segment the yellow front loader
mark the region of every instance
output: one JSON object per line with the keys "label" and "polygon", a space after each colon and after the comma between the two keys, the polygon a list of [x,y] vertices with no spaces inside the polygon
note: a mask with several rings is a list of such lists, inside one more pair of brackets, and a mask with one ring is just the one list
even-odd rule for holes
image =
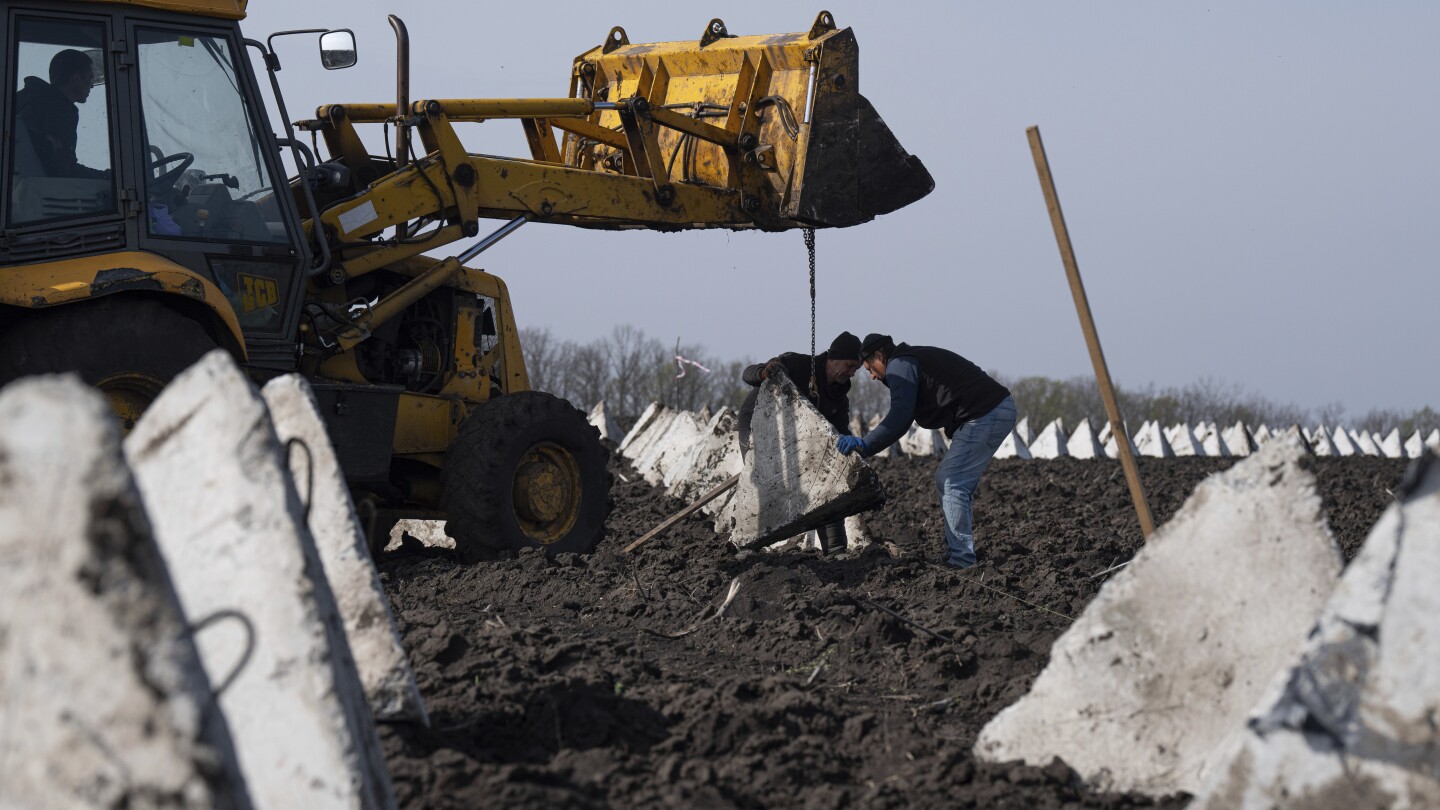
{"label": "yellow front loader", "polygon": [[[106,394],[124,424],[131,425],[168,380],[209,349],[225,348],[257,379],[298,371],[311,381],[358,505],[383,530],[400,513],[446,517],[463,553],[537,545],[551,552],[591,550],[603,535],[608,506],[607,454],[583,414],[562,399],[530,390],[508,293],[500,278],[466,264],[529,221],[608,229],[789,229],[853,226],[913,202],[934,187],[922,164],[906,153],[859,91],[856,38],[822,11],[807,32],[733,37],[718,18],[695,40],[635,46],[618,26],[572,63],[568,96],[542,99],[411,99],[406,27],[392,16],[401,55],[395,101],[327,104],[274,137],[257,79],[265,78],[285,119],[274,39],[318,33],[323,65],[341,69],[355,62],[354,38],[347,30],[279,32],[262,44],[239,33],[245,0],[131,0],[35,3],[0,1],[8,20],[3,117],[7,131],[0,239],[0,383],[28,374],[75,371]],[[467,151],[453,125],[481,121],[524,128],[530,155],[497,158]],[[362,127],[393,129],[382,156],[364,145]],[[282,172],[281,149],[288,149],[300,173],[287,181]],[[268,71],[254,74],[245,49],[257,51]],[[449,259],[425,255],[459,242]],[[325,156],[311,154],[309,140],[324,143]]]}

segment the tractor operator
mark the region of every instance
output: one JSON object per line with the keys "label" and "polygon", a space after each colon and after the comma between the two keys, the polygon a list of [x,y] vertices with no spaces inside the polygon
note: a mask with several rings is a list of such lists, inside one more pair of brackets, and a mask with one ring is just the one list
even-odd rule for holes
{"label": "tractor operator", "polygon": [[[755,364],[746,368],[742,375],[743,381],[754,388],[741,405],[738,424],[740,446],[747,454],[750,449],[751,426],[760,384],[774,374],[784,374],[844,438],[849,437],[849,392],[852,378],[860,366],[861,341],[850,332],[843,332],[832,341],[828,350],[812,357],[803,353],[786,352],[762,364]],[[818,533],[822,554],[829,556],[847,550],[848,541],[842,520],[821,527]]]}
{"label": "tractor operator", "polygon": [[862,342],[860,358],[872,377],[888,387],[891,407],[882,421],[864,437],[840,436],[836,448],[846,454],[856,451],[867,457],[880,452],[906,434],[912,422],[925,429],[940,429],[951,442],[934,475],[944,514],[946,551],[942,561],[951,567],[968,568],[976,563],[972,522],[973,493],[996,450],[1016,425],[1016,406],[1009,390],[967,359],[951,351],[935,347],[895,344],[889,335],[871,333]]}
{"label": "tractor operator", "polygon": [[71,49],[58,51],[51,59],[48,71],[49,83],[35,76],[25,76],[23,88],[15,94],[16,116],[26,127],[45,176],[92,179],[107,179],[108,172],[91,168],[79,163],[76,153],[79,119],[78,105],[88,100],[94,80],[94,70],[90,58],[84,53]]}

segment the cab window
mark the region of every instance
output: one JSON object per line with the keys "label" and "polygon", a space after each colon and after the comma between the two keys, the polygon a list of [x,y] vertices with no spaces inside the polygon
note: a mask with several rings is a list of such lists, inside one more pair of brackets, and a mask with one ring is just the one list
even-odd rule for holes
{"label": "cab window", "polygon": [[138,30],[138,62],[146,167],[145,175],[148,228],[151,236],[226,242],[283,243],[290,242],[261,140],[257,135],[236,68],[236,56],[228,38],[196,32],[142,28]]}
{"label": "cab window", "polygon": [[17,226],[117,212],[112,167],[112,133],[109,92],[105,71],[105,25],[71,20],[62,22],[40,18],[19,18],[16,26],[17,44],[12,74],[17,80],[10,88],[11,132],[9,225]]}

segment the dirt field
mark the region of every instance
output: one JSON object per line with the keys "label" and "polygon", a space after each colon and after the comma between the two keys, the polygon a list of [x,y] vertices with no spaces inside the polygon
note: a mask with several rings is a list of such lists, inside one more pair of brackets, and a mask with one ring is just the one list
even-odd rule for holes
{"label": "dirt field", "polygon": [[[1088,793],[1061,762],[1044,767],[978,764],[968,752],[983,724],[1026,691],[1046,662],[1050,645],[1105,581],[1095,575],[1133,555],[1141,540],[1119,465],[1113,461],[996,461],[975,501],[979,566],[963,573],[936,567],[942,536],[930,460],[882,459],[875,462],[891,500],[866,520],[873,538],[893,544],[896,557],[879,544],[855,560],[825,561],[806,553],[736,555],[697,518],[631,556],[617,550],[679,508],[618,464],[611,532],[600,553],[549,560],[535,553],[464,568],[446,552],[406,546],[381,560],[381,571],[432,716],[432,729],[382,728],[389,766],[403,808],[540,807],[1179,807],[1183,802]],[[1333,531],[1351,558],[1402,476],[1406,462],[1372,458],[1314,460]],[[1142,472],[1158,522],[1174,513],[1197,482],[1234,459],[1143,460]],[[734,581],[739,587],[723,618],[712,618]]]}

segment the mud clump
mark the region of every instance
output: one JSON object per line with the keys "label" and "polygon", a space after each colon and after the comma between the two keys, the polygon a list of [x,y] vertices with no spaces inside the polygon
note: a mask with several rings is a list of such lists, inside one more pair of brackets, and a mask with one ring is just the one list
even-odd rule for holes
{"label": "mud clump", "polygon": [[[856,558],[823,561],[809,552],[734,552],[703,518],[692,518],[631,556],[618,551],[682,506],[619,465],[608,537],[594,555],[522,554],[467,567],[447,551],[405,545],[381,558],[382,577],[430,712],[432,728],[396,725],[380,730],[400,805],[417,808],[504,806],[761,808],[765,807],[1181,807],[1185,800],[1093,794],[1058,760],[1044,767],[976,762],[969,753],[983,724],[1027,691],[1047,660],[1051,646],[1107,579],[1101,572],[1132,557],[1142,540],[1118,462],[1093,460],[995,461],[982,482],[975,503],[978,567],[962,572],[935,565],[943,545],[933,459],[875,459],[889,501],[864,519],[874,545]],[[1375,458],[1312,459],[1330,524],[1348,560],[1392,497],[1407,462]],[[1235,459],[1140,459],[1141,471],[1157,522],[1170,518],[1198,482]],[[739,588],[720,619],[714,617],[734,580]]]}

